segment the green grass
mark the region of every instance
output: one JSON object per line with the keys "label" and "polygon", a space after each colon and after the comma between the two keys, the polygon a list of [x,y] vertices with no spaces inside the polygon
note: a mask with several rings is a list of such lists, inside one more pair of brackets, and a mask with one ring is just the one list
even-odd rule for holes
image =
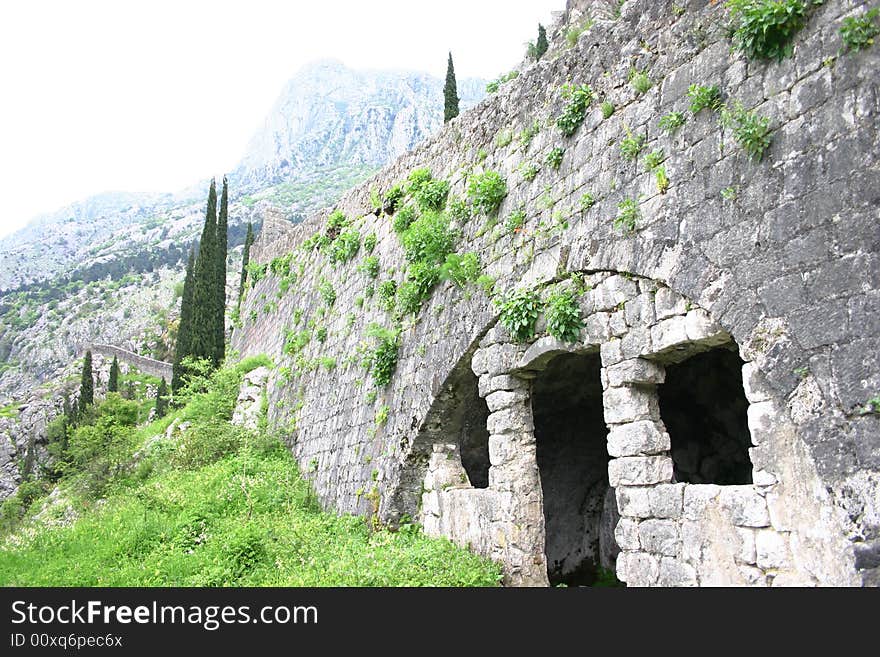
{"label": "green grass", "polygon": [[[69,524],[49,524],[45,518],[59,517],[62,506],[49,507],[45,499],[35,501],[20,523],[0,542],[0,586],[455,586],[496,585],[500,579],[500,566],[441,539],[427,538],[416,525],[404,524],[398,532],[376,527],[364,518],[321,512],[308,481],[301,476],[296,463],[282,442],[262,430],[249,432],[228,423],[240,379],[246,370],[264,363],[257,359],[214,375],[206,391],[189,393],[187,405],[175,414],[193,425],[176,441],[159,440],[144,448],[145,440],[162,433],[175,416],[169,416],[146,427],[125,426],[110,414],[127,409],[121,402],[94,408],[95,425],[118,433],[113,443],[121,453],[98,498],[82,481],[97,476],[87,461],[83,469],[66,471],[59,484],[63,497],[78,514]],[[95,435],[95,431],[89,426],[78,428],[70,445]],[[42,519],[33,517],[42,509]]]}

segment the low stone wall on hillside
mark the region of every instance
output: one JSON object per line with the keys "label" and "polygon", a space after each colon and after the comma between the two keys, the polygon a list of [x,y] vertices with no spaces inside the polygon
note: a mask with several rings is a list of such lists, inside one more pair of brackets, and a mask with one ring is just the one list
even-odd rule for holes
{"label": "low stone wall on hillside", "polygon": [[[815,9],[797,38],[793,57],[765,64],[731,53],[722,3],[673,3],[628,0],[618,21],[598,23],[569,48],[553,43],[556,58],[534,64],[434,137],[340,199],[338,206],[364,234],[375,232],[381,272],[375,281],[357,267],[364,256],[334,267],[322,253],[299,247],[326,222],[326,211],[295,228],[267,232],[256,240],[253,261],[266,263],[291,253],[290,274],[269,272],[248,291],[230,343],[243,356],[265,352],[276,361],[268,383],[269,413],[326,506],[397,522],[405,515],[421,520],[428,532],[446,535],[502,562],[509,584],[588,583],[609,566],[631,585],[792,584],[845,585],[878,583],[880,559],[880,422],[869,401],[880,393],[880,261],[877,48],[841,53],[840,21],[866,3],[833,1]],[[386,279],[401,281],[407,264],[389,219],[371,214],[371,191],[384,192],[419,166],[451,183],[450,199],[465,195],[468,176],[490,169],[502,173],[509,189],[495,224],[480,215],[460,225],[459,251],[475,251],[500,292],[534,286],[541,293],[579,273],[589,289],[579,297],[586,324],[577,343],[559,344],[542,334],[524,344],[512,340],[497,322],[498,307],[479,288],[440,283],[416,318],[404,320],[397,368],[389,385],[373,394],[360,358],[372,342],[367,327],[394,323],[366,291]],[[761,160],[750,159],[710,110],[691,114],[687,92],[690,85],[718,85],[727,104],[736,101],[770,119],[773,141]],[[590,83],[596,98],[579,130],[566,139],[553,122],[563,109],[562,85]],[[661,193],[642,156],[661,148],[670,186]],[[635,162],[621,156],[620,142],[631,134],[644,136],[644,148]],[[638,207],[634,231],[614,228],[620,202]],[[670,111],[681,111],[687,122],[672,134],[658,128],[658,120]],[[631,69],[646,71],[653,85],[641,95],[628,82]],[[517,231],[505,229],[505,218],[520,207],[526,219]],[[289,331],[305,336],[296,353],[283,354]],[[565,149],[558,170],[545,162],[553,148]],[[517,136],[536,121],[542,126],[530,141]],[[567,15],[574,20],[587,3],[571,1]],[[614,114],[603,119],[601,100],[614,104]],[[533,178],[522,174],[529,162],[540,168]],[[318,289],[336,295],[329,305]]]}

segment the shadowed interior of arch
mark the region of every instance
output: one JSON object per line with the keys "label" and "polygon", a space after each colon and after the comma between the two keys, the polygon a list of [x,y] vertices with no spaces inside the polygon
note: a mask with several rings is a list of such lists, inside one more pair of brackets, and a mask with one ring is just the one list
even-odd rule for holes
{"label": "shadowed interior of arch", "polygon": [[617,519],[613,490],[609,489],[607,471],[609,459],[606,446],[607,430],[604,419],[600,373],[601,365],[598,354],[566,354],[555,357],[534,381],[532,403],[535,428],[537,459],[541,481],[545,522],[545,550],[548,567],[548,577],[551,584],[590,585],[596,581],[599,565],[612,570],[616,549],[612,533]]}
{"label": "shadowed interior of arch", "polygon": [[694,355],[677,364],[667,365],[665,382],[658,387],[661,417],[670,436],[675,480],[686,483],[731,485],[752,483],[752,467],[748,451],[751,443],[747,420],[748,405],[742,383],[742,361],[732,344]]}

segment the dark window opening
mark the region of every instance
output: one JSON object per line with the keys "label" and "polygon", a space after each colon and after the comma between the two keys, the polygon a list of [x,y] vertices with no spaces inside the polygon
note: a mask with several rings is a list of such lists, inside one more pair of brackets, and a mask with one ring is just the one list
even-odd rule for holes
{"label": "dark window opening", "polygon": [[489,470],[490,466],[488,446],[489,436],[487,429],[487,421],[489,413],[485,400],[479,396],[477,376],[467,370],[456,383],[456,396],[458,402],[449,426],[457,432],[458,443],[461,460],[471,485],[475,488],[487,488],[489,483]]}
{"label": "dark window opening", "polygon": [[608,484],[607,469],[609,459],[606,444],[607,430],[604,420],[600,374],[601,366],[599,355],[566,354],[553,359],[534,381],[532,404],[535,427],[537,460],[541,481],[545,519],[545,549],[550,585],[593,585],[600,576],[599,566],[612,571],[617,551],[612,530],[617,521],[616,502]]}
{"label": "dark window opening", "polygon": [[742,382],[742,361],[737,352],[730,348],[722,347],[695,355],[680,363],[666,366],[666,382],[658,387],[661,417],[670,436],[675,480],[686,483],[731,485],[752,483],[752,467],[748,452],[751,443],[747,420],[748,402],[745,397]]}

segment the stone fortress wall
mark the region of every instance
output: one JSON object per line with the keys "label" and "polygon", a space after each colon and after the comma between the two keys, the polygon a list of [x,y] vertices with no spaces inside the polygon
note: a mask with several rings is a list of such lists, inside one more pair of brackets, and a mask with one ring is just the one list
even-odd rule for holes
{"label": "stone fortress wall", "polygon": [[[326,507],[396,522],[405,516],[503,563],[508,584],[587,582],[599,565],[612,566],[629,585],[876,585],[880,576],[880,422],[868,402],[880,393],[880,209],[878,49],[843,54],[839,32],[842,18],[866,7],[863,2],[831,1],[815,9],[797,38],[793,58],[757,63],[731,51],[722,3],[627,1],[618,20],[600,20],[568,49],[559,34],[601,4],[570,0],[545,57],[416,149],[343,197],[337,207],[356,220],[362,236],[375,231],[382,279],[403,279],[404,253],[388,219],[371,214],[370,191],[383,192],[421,166],[451,183],[450,199],[465,194],[467,176],[487,169],[501,172],[509,187],[495,228],[479,215],[461,225],[460,250],[475,250],[500,291],[573,285],[572,273],[581,277],[579,300],[586,325],[577,343],[560,343],[540,331],[534,340],[519,344],[497,321],[499,308],[479,289],[440,284],[416,318],[404,321],[397,369],[389,385],[374,397],[359,358],[370,323],[391,326],[389,315],[364,293],[373,281],[352,262],[333,267],[323,254],[298,248],[326,222],[328,210],[295,227],[276,222],[257,239],[251,260],[266,263],[292,252],[293,282],[286,291],[272,272],[247,291],[231,346],[243,356],[265,352],[276,361],[268,382],[270,421],[284,436]],[[718,85],[726,102],[737,100],[771,120],[773,142],[760,161],[748,158],[712,112],[689,113],[686,93],[691,84]],[[564,106],[561,86],[590,83],[597,97],[578,132],[565,139],[553,122]],[[662,148],[670,186],[663,194],[641,162],[622,159],[618,143],[629,134],[646,136],[644,154]],[[283,353],[286,332],[326,327],[326,341],[311,339],[296,358]],[[613,228],[620,201],[636,199],[640,216],[632,233]],[[688,121],[671,136],[657,127],[661,115],[682,111]],[[627,82],[632,68],[646,71],[654,85],[641,95]],[[526,214],[521,231],[503,230],[504,218],[521,206]],[[537,120],[543,126],[527,145],[515,137]],[[555,146],[565,150],[558,170],[547,165],[544,158]],[[320,283],[330,283],[337,297],[329,308],[318,293]],[[528,161],[541,166],[533,181],[520,173]],[[605,99],[616,109],[606,120],[598,106]],[[579,202],[586,191],[597,201],[585,211]]]}

